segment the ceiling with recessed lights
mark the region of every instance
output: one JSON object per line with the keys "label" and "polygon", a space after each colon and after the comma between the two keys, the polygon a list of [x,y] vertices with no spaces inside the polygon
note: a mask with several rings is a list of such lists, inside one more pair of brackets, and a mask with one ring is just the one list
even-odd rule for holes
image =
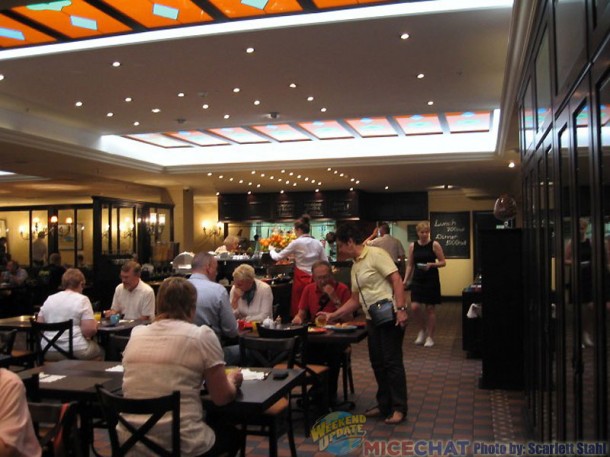
{"label": "ceiling with recessed lights", "polygon": [[[25,0],[11,0],[0,9],[0,170],[46,179],[58,184],[83,183],[82,194],[129,192],[147,197],[158,188],[191,187],[199,196],[227,192],[333,189],[355,187],[373,191],[421,190],[453,186],[473,195],[493,194],[517,182],[518,167],[509,171],[507,163],[518,160],[514,114],[507,79],[517,65],[506,71],[513,10],[508,2],[489,0],[470,7],[443,0],[406,2],[331,0],[272,1],[242,0],[167,0],[161,3],[153,0],[63,0],[43,4]],[[36,187],[38,182],[9,175],[0,179],[16,198],[60,198],[60,192]],[[429,5],[454,7],[451,12],[423,11]]]}

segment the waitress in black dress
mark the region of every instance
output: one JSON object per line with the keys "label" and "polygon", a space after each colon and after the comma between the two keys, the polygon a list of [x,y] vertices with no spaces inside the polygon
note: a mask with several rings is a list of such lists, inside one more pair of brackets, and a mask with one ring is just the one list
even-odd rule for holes
{"label": "waitress in black dress", "polygon": [[[415,344],[430,347],[434,346],[434,334],[436,326],[435,305],[441,303],[440,283],[438,269],[447,265],[442,248],[438,242],[430,240],[430,221],[423,221],[416,225],[418,241],[410,244],[404,281],[411,293],[411,304],[414,321],[420,328]],[[425,307],[425,316],[422,308]]]}

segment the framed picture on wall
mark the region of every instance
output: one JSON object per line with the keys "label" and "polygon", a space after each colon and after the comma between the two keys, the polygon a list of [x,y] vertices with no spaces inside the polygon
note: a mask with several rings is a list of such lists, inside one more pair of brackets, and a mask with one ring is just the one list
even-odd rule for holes
{"label": "framed picture on wall", "polygon": [[58,237],[58,244],[59,250],[74,250],[75,235],[77,244],[76,250],[80,251],[83,250],[83,233],[84,225],[79,223],[77,224],[59,224],[58,227],[59,236]]}

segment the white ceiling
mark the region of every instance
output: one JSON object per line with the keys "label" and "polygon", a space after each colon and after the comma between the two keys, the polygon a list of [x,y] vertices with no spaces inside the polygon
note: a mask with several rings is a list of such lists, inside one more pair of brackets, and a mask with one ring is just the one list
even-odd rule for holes
{"label": "white ceiling", "polygon": [[[213,35],[29,57],[5,59],[6,51],[0,51],[0,71],[5,77],[0,83],[0,169],[47,179],[10,181],[0,177],[0,204],[87,200],[91,194],[148,199],[159,197],[159,187],[191,187],[196,195],[212,195],[216,192],[279,191],[285,185],[266,179],[271,174],[302,174],[323,183],[322,189],[349,188],[349,180],[326,170],[330,168],[361,180],[360,188],[371,191],[417,191],[444,185],[456,186],[472,197],[491,196],[518,189],[519,167],[508,169],[510,160],[518,162],[516,121],[513,110],[514,80],[518,76],[521,54],[518,37],[526,26],[517,3],[514,7],[393,17]],[[386,157],[377,149],[385,143],[363,139],[351,159],[333,159],[333,141],[317,141],[320,150],[328,150],[328,158],[312,159],[298,155],[299,147],[282,144],[275,160],[262,162],[255,149],[237,145],[217,148],[195,148],[187,152],[163,149],[160,155],[192,154],[194,165],[173,167],[122,157],[119,149],[104,152],[100,146],[100,135],[157,132],[375,116],[502,109],[498,147],[486,153],[430,154],[405,146],[399,137],[393,147],[402,152]],[[303,182],[291,190],[307,191],[319,186]],[[225,165],[222,158],[236,155],[241,159]],[[262,183],[261,189],[248,187],[247,182]],[[408,41],[398,38],[403,31],[410,34]],[[252,55],[244,52],[249,45],[257,50]],[[280,113],[276,120],[269,119],[269,112]],[[118,69],[111,66],[113,60],[123,63]],[[202,164],[207,153],[213,164]],[[79,109],[73,104],[79,99],[85,103]],[[162,110],[156,115],[150,111],[156,106]],[[312,103],[305,100],[310,94],[316,98]],[[292,82],[299,84],[295,90],[287,86]],[[130,104],[123,101],[126,96],[134,98]],[[253,99],[261,99],[261,104],[254,107]]]}

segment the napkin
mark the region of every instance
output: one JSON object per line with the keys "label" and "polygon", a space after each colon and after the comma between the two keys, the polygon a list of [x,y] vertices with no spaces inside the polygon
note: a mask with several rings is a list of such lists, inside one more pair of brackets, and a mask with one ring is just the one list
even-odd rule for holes
{"label": "napkin", "polygon": [[242,369],[243,380],[245,381],[254,380],[264,380],[266,377],[266,373],[263,371],[254,371],[247,368],[243,368],[245,369]]}
{"label": "napkin", "polygon": [[62,379],[66,377],[67,376],[61,375],[52,375],[41,372],[39,375],[39,382],[42,383],[51,383]]}
{"label": "napkin", "polygon": [[476,303],[472,303],[468,311],[466,316],[469,318],[477,318],[481,317],[482,313],[482,307],[481,305]]}
{"label": "napkin", "polygon": [[124,370],[123,366],[121,365],[118,365],[105,369],[105,371],[110,372],[123,372]]}

